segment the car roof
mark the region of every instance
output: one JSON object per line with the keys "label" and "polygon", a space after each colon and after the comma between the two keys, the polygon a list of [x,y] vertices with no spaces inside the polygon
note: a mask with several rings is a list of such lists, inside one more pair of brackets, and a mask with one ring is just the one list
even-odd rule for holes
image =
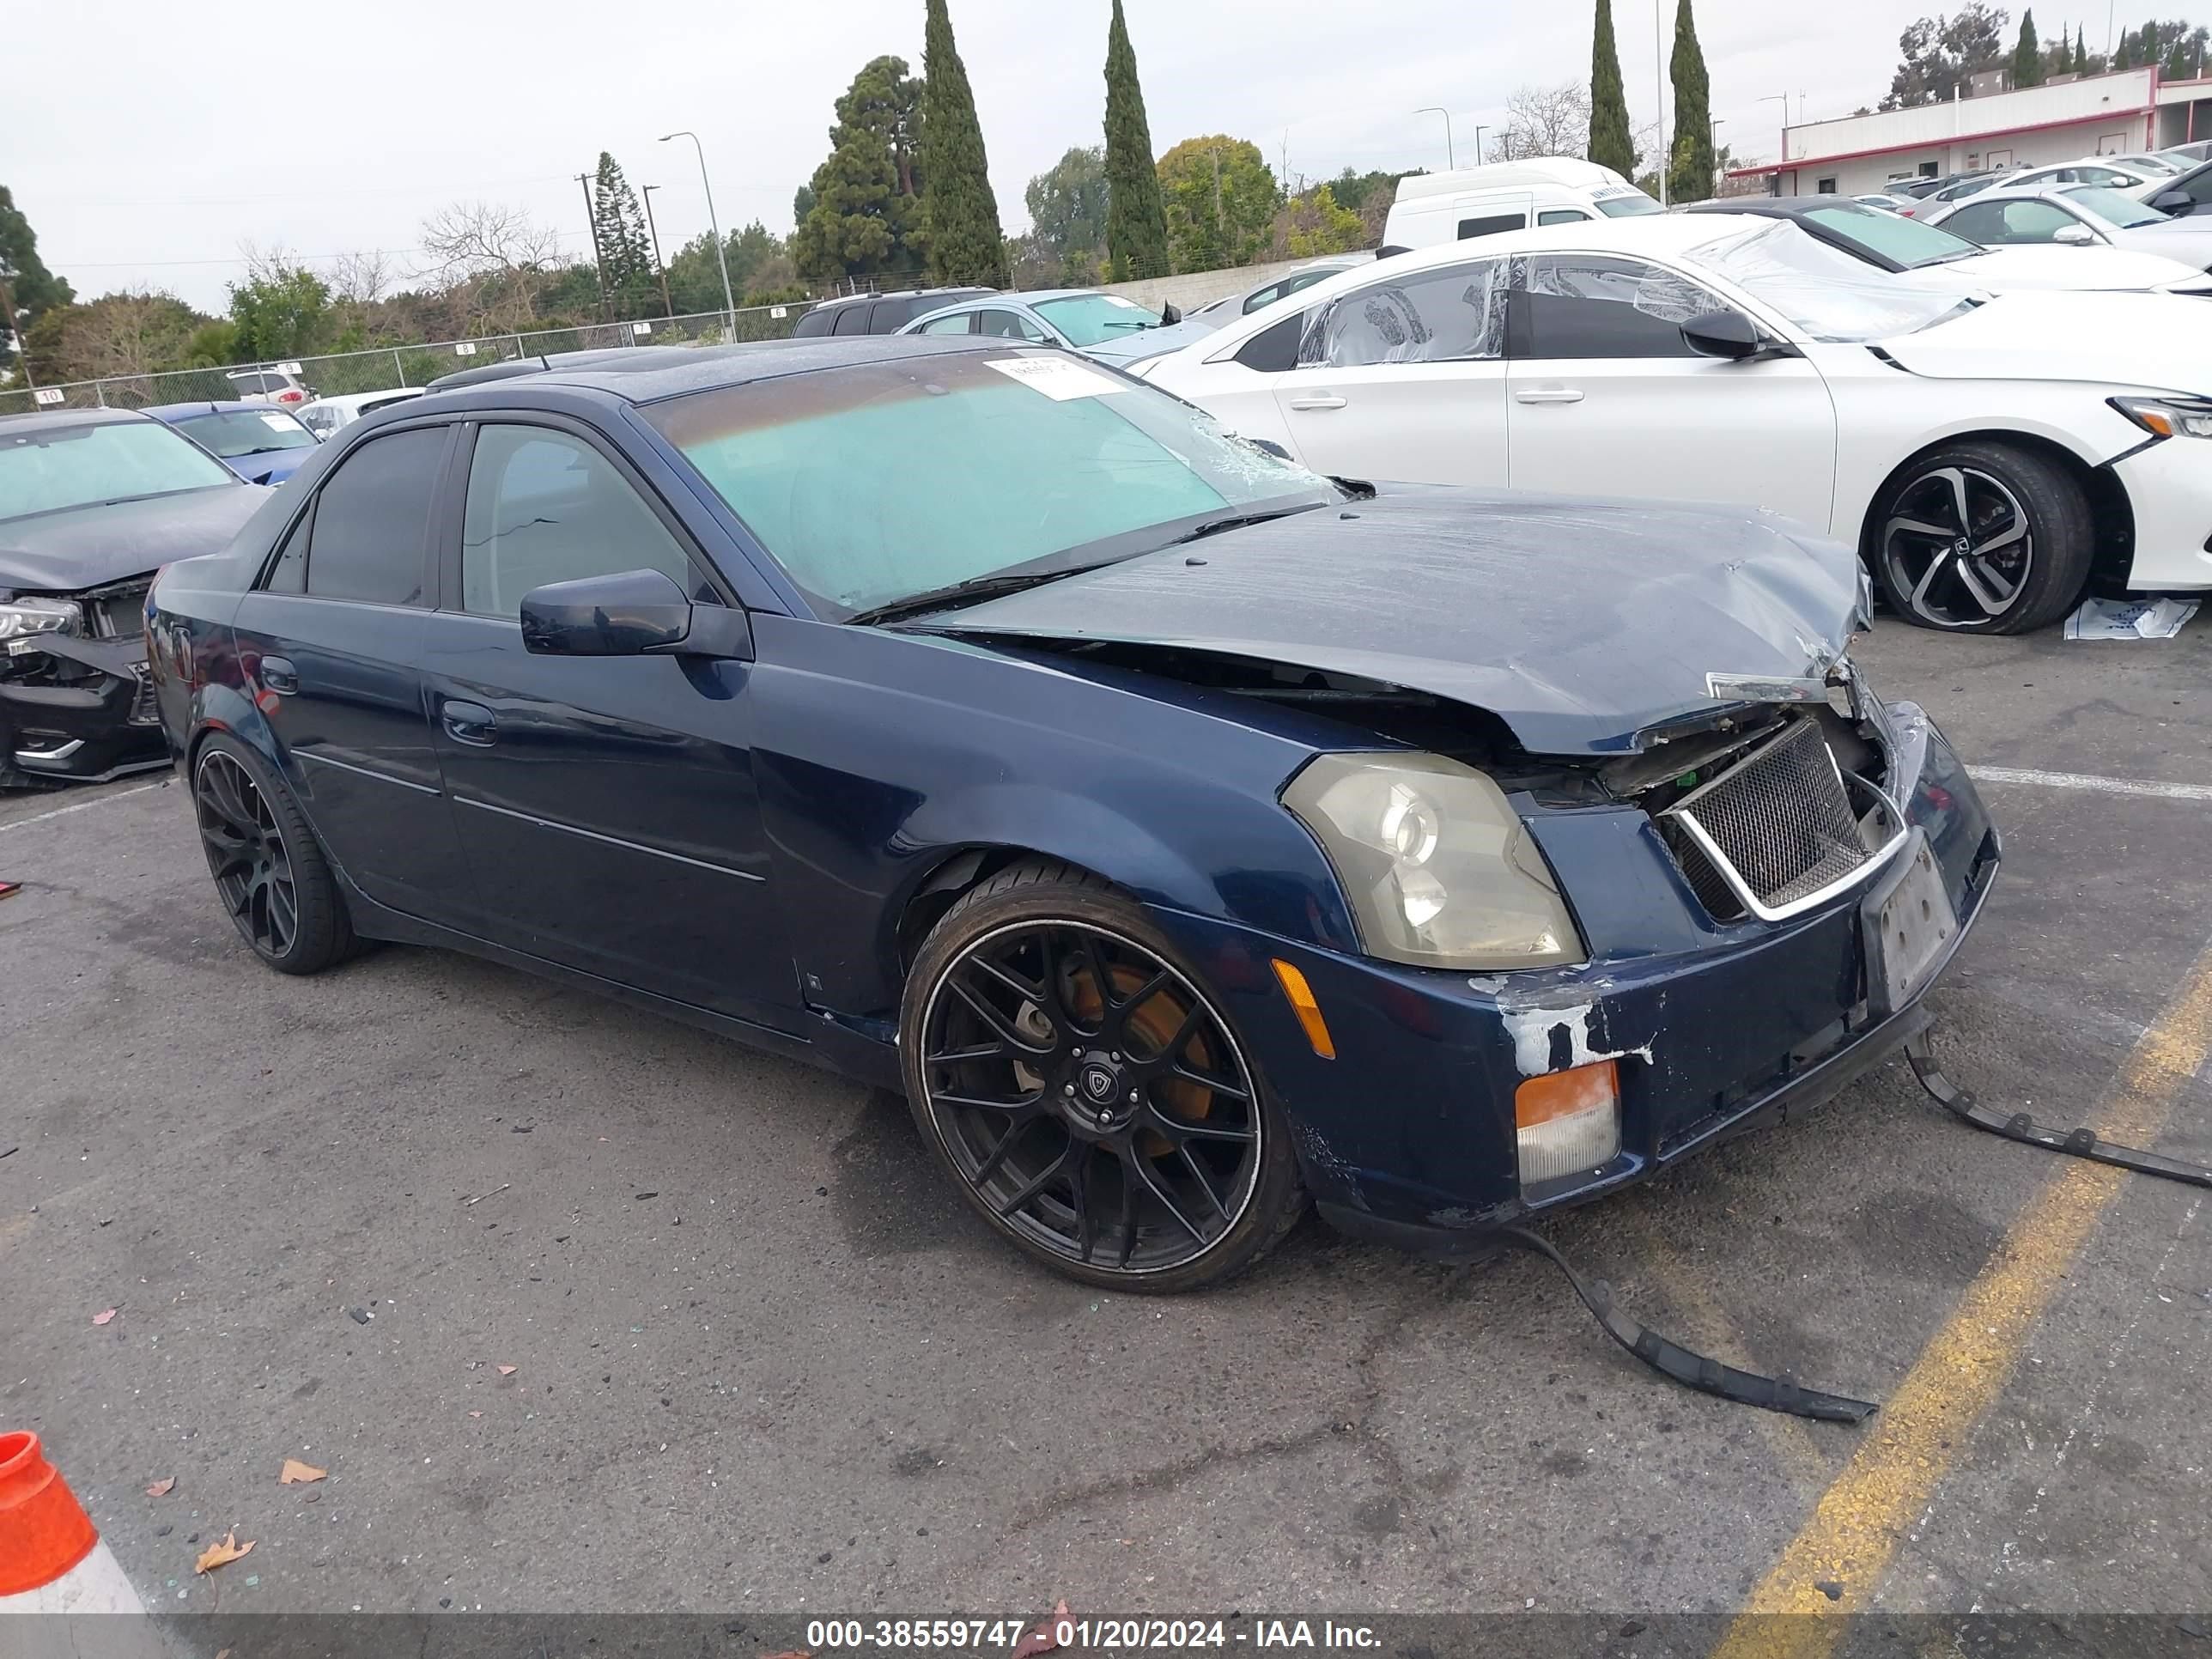
{"label": "car roof", "polygon": [[[367,402],[389,398],[422,395],[426,389],[421,386],[409,387],[397,386],[385,389],[358,392],[321,396],[300,408],[337,405],[355,406]],[[261,405],[250,405],[258,408]]]}
{"label": "car roof", "polygon": [[[1676,210],[1683,213],[1720,214],[1734,213],[1778,217],[1796,217],[1820,208],[1845,207],[1850,210],[1860,210],[1863,206],[1852,197],[1832,193],[1771,197],[1725,198],[1680,205]],[[1884,192],[1861,192],[1864,194],[1887,194]]]}
{"label": "car roof", "polygon": [[33,431],[78,426],[89,426],[146,420],[151,418],[135,410],[106,408],[92,410],[52,410],[0,416],[0,434],[21,435]]}
{"label": "car roof", "polygon": [[[963,337],[856,335],[823,336],[714,348],[663,348],[675,361],[553,367],[528,376],[527,388],[570,388],[597,392],[640,405],[696,392],[742,386],[841,367],[1003,349],[1019,343]],[[492,403],[517,388],[500,381],[430,392],[424,401],[441,407],[463,400],[455,394],[475,393],[465,400],[472,404]],[[623,350],[623,357],[643,357],[647,348]]]}
{"label": "car roof", "polygon": [[873,300],[914,300],[949,294],[968,295],[993,293],[998,291],[981,284],[955,284],[932,288],[888,290],[881,292],[836,296],[818,302],[809,307],[810,312],[824,310]]}
{"label": "car roof", "polygon": [[145,407],[141,412],[160,419],[184,418],[215,413],[290,414],[290,410],[277,405],[236,400],[193,400]]}

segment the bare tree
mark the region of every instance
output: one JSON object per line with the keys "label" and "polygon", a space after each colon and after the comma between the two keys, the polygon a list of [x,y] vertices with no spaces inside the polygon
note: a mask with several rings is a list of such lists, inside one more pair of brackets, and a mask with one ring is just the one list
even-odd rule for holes
{"label": "bare tree", "polygon": [[326,279],[335,301],[362,309],[381,301],[394,285],[397,272],[389,255],[380,249],[366,249],[339,254],[331,262]]}
{"label": "bare tree", "polygon": [[415,275],[445,289],[472,326],[486,332],[517,331],[536,321],[536,299],[558,276],[558,234],[534,222],[525,210],[482,202],[451,204],[422,222],[420,246],[430,262]]}
{"label": "bare tree", "polygon": [[1509,97],[1506,106],[1506,121],[1496,149],[1497,160],[1517,160],[1541,156],[1582,157],[1587,149],[1591,106],[1586,85],[1571,82],[1547,88],[1524,85]]}

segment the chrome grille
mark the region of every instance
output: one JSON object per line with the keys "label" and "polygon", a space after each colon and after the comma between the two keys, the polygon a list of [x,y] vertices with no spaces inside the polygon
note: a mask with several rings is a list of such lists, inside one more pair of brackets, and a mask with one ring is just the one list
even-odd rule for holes
{"label": "chrome grille", "polygon": [[[1686,831],[1692,847],[1750,908],[1768,917],[1787,914],[1868,866],[1875,856],[1860,827],[1838,769],[1815,719],[1799,719],[1723,775],[1693,791],[1662,814],[1662,823]],[[1714,907],[1694,863],[1686,859],[1684,866],[1711,909]]]}

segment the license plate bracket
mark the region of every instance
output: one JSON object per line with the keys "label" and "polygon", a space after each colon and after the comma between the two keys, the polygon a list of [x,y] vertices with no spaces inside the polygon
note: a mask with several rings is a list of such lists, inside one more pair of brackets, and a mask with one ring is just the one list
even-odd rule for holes
{"label": "license plate bracket", "polygon": [[1887,1018],[1910,1006],[1926,988],[1948,954],[1960,931],[1955,908],[1924,830],[1916,826],[1886,871],[1861,903],[1861,919],[1870,1011],[1878,1018]]}

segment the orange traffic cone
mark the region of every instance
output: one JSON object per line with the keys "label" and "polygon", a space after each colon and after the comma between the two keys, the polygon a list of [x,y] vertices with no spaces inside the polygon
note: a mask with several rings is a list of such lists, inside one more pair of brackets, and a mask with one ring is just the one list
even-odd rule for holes
{"label": "orange traffic cone", "polygon": [[[66,1483],[45,1457],[35,1433],[0,1432],[0,1650],[35,1655],[68,1651],[110,1656],[159,1655],[161,1647],[132,1587]],[[14,1614],[50,1615],[20,1625],[8,1617]],[[27,1648],[13,1645],[19,1638],[29,1642]],[[94,1614],[134,1616],[93,1619]]]}

